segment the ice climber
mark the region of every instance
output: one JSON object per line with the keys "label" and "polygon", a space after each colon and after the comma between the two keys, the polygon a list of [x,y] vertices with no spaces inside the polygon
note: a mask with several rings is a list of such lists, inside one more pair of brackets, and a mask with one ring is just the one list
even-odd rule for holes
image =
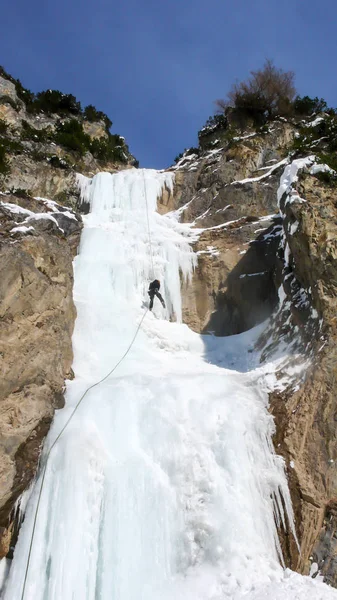
{"label": "ice climber", "polygon": [[151,311],[153,307],[154,296],[157,296],[161,303],[164,309],[166,307],[165,304],[164,300],[161,295],[159,291],[160,287],[160,281],[156,279],[150,283],[148,293],[150,298],[150,302],[149,309]]}

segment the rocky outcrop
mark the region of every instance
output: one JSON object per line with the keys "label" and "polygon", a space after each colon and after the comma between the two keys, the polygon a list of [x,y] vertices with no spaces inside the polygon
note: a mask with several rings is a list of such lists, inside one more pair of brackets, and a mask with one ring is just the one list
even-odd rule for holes
{"label": "rocky outcrop", "polygon": [[7,79],[0,77],[0,97],[12,100],[15,104],[18,100],[18,99],[15,86],[12,82]]}
{"label": "rocky outcrop", "polygon": [[277,303],[277,293],[274,280],[276,264],[276,254],[281,228],[278,218],[277,196],[280,174],[284,167],[289,145],[295,130],[293,126],[283,121],[275,121],[269,129],[262,133],[252,132],[237,138],[227,132],[218,133],[217,144],[223,147],[214,147],[214,139],[210,142],[214,148],[203,152],[184,155],[173,169],[175,173],[174,194],[165,191],[159,205],[160,212],[176,209],[182,222],[193,222],[198,233],[195,249],[198,255],[198,264],[191,286],[185,286],[183,297],[183,320],[196,331],[227,335],[242,332],[269,316]]}
{"label": "rocky outcrop", "polygon": [[74,208],[76,207],[78,200],[78,193],[76,185],[76,174],[73,170],[67,169],[54,168],[46,163],[33,161],[35,160],[29,156],[24,154],[11,157],[9,161],[10,167],[10,172],[7,176],[4,182],[4,189],[20,190],[24,190],[33,196],[39,196],[65,202]]}
{"label": "rocky outcrop", "polygon": [[79,152],[72,148],[71,140],[66,147],[58,142],[55,134],[59,125],[75,119],[83,128],[83,133],[98,144],[108,143],[110,134],[104,120],[90,121],[81,114],[77,115],[39,112],[31,112],[23,100],[18,97],[15,84],[4,77],[0,76],[0,151],[5,151],[6,168],[0,166],[0,191],[23,190],[30,195],[45,197],[75,207],[79,197],[75,181],[77,172],[90,177],[103,170],[113,172],[133,166],[138,163],[130,153],[124,139],[117,136],[121,145],[116,153],[117,158],[110,158],[111,152],[99,150],[97,155],[102,158],[95,158],[91,151]]}
{"label": "rocky outcrop", "polygon": [[0,197],[0,298],[1,338],[0,359],[2,376],[0,386],[0,537],[1,557],[7,554],[10,548],[13,525],[13,505],[31,481],[36,471],[42,442],[49,428],[55,410],[63,406],[63,390],[65,378],[71,377],[72,350],[71,339],[76,314],[72,296],[73,275],[72,260],[78,244],[81,227],[81,216],[53,202],[3,193]]}
{"label": "rocky outcrop", "polygon": [[269,219],[262,222],[263,233],[256,235],[256,231],[261,228],[261,221],[255,217],[243,217],[225,228],[205,230],[194,247],[198,256],[198,264],[194,274],[192,286],[184,287],[183,305],[184,311],[184,319],[194,330],[219,335],[232,335],[246,330],[267,318],[273,310],[278,300],[274,281],[275,255],[279,240],[277,235],[272,235],[278,232],[277,220]]}
{"label": "rocky outcrop", "polygon": [[[335,568],[336,543],[335,539],[336,523],[337,474],[336,427],[337,412],[336,379],[336,367],[337,363],[336,338],[337,233],[335,189],[323,183],[310,174],[310,167],[300,173],[299,181],[293,184],[290,194],[292,201],[288,203],[286,193],[281,200],[281,210],[283,214],[287,260],[285,276],[288,281],[298,283],[285,286],[285,299],[290,305],[290,313],[280,321],[276,335],[289,335],[297,329],[301,337],[303,358],[307,361],[301,384],[287,386],[284,391],[272,394],[271,409],[277,422],[276,446],[286,459],[301,551],[300,556],[292,539],[284,544],[290,565],[305,574],[309,573],[311,562],[315,563],[327,582],[335,586],[337,582]],[[292,294],[296,289],[301,291],[301,303],[296,299]],[[296,362],[289,367],[296,369]]]}

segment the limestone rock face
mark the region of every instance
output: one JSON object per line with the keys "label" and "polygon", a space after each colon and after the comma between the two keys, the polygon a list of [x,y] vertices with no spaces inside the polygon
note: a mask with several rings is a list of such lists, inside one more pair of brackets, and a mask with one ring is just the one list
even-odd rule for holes
{"label": "limestone rock face", "polygon": [[184,318],[194,330],[219,335],[232,335],[245,331],[268,317],[277,303],[277,295],[274,281],[275,261],[275,254],[279,243],[278,236],[266,237],[277,230],[277,220],[269,219],[263,222],[263,233],[257,236],[255,232],[261,223],[243,217],[226,228],[204,231],[195,246],[198,256],[198,264],[194,274],[192,286],[185,285],[183,298]]}
{"label": "limestone rock face", "polygon": [[223,141],[224,147],[203,152],[200,156],[194,154],[183,157],[173,169],[175,173],[174,193],[164,192],[159,204],[159,213],[178,209],[181,222],[193,222],[196,230],[203,229],[194,248],[198,255],[198,265],[193,278],[192,286],[185,286],[183,297],[183,320],[196,331],[212,332],[218,335],[229,335],[239,333],[260,322],[270,315],[277,301],[277,296],[274,278],[276,266],[276,250],[281,232],[279,220],[276,194],[294,128],[286,122],[275,122],[265,134],[253,133],[241,137]]}
{"label": "limestone rock face", "polygon": [[[336,548],[337,448],[337,401],[336,388],[337,366],[337,329],[336,325],[337,295],[337,230],[335,189],[304,172],[296,185],[300,201],[294,201],[283,207],[285,238],[289,248],[289,263],[287,269],[287,280],[295,279],[301,286],[303,300],[305,293],[310,301],[310,306],[298,306],[291,296],[293,285],[285,289],[288,298],[291,302],[291,311],[286,320],[280,322],[280,330],[299,328],[303,344],[304,356],[310,359],[303,383],[272,396],[271,409],[277,424],[276,445],[286,459],[293,502],[295,510],[297,531],[301,547],[300,557],[293,540],[283,540],[290,566],[308,575],[311,556],[328,583],[337,586],[336,567]],[[309,318],[309,310],[315,314]]]}
{"label": "limestone rock face", "polygon": [[50,165],[35,161],[30,156],[22,154],[10,158],[10,165],[11,171],[7,176],[5,181],[7,189],[20,189],[25,190],[33,196],[41,196],[47,198],[61,200],[64,198],[66,203],[74,207],[78,200],[78,191],[76,187],[76,174],[71,170],[63,170],[51,167]]}
{"label": "limestone rock face", "polygon": [[[21,122],[18,111],[14,109],[12,105],[8,104],[0,104],[0,119],[16,129],[20,127]],[[0,77],[0,89],[1,87],[1,82],[6,81]],[[1,94],[1,88],[0,91]]]}
{"label": "limestone rock face", "polygon": [[16,93],[16,89],[14,84],[10,81],[2,77],[0,77],[0,97],[8,97],[14,101],[15,102],[17,102],[18,98]]}
{"label": "limestone rock face", "polygon": [[6,555],[10,549],[14,503],[29,484],[36,471],[41,445],[50,425],[55,409],[62,408],[64,379],[71,376],[72,351],[71,338],[76,314],[72,296],[73,275],[72,260],[77,248],[81,226],[81,217],[71,210],[50,202],[6,194],[2,194],[0,206],[1,229],[0,236],[0,321],[1,334],[0,361],[1,365],[0,400],[0,536],[1,557]]}
{"label": "limestone rock face", "polygon": [[83,124],[83,128],[86,134],[87,133],[91,138],[96,139],[103,138],[107,138],[107,135],[104,122],[100,121],[96,122],[91,122],[85,121]]}

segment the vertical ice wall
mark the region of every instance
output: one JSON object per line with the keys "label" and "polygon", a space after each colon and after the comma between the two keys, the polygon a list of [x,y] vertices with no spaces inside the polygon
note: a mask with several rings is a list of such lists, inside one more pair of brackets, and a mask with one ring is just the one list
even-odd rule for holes
{"label": "vertical ice wall", "polygon": [[[25,600],[213,600],[242,597],[261,580],[272,581],[282,576],[277,557],[278,544],[273,512],[277,498],[279,507],[282,492],[291,522],[292,514],[283,465],[271,451],[272,420],[266,409],[267,397],[256,374],[244,374],[217,367],[207,355],[202,338],[178,323],[170,323],[163,318],[174,313],[181,320],[180,272],[188,278],[195,260],[189,244],[189,228],[155,212],[156,200],[163,186],[172,186],[172,175],[134,169],[111,175],[104,172],[85,182],[84,192],[92,211],[86,216],[79,254],[75,261],[74,295],[78,313],[73,340],[75,379],[67,384],[66,407],[56,415],[46,446],[47,451],[85,389],[105,375],[125,352],[143,315],[148,283],[154,277],[161,279],[168,308],[166,313],[157,302],[155,316],[149,312],[130,352],[115,374],[90,392],[50,456],[32,550]],[[38,483],[29,502],[4,599],[20,599],[39,485]]]}
{"label": "vertical ice wall", "polygon": [[[112,272],[113,281],[109,292],[126,302],[138,306],[141,299],[145,298],[149,280],[156,278],[160,279],[168,307],[168,314],[181,322],[180,274],[185,278],[190,277],[192,268],[196,261],[188,242],[189,229],[156,212],[157,199],[165,186],[172,191],[174,177],[172,173],[161,173],[154,170],[142,170],[132,169],[115,174],[101,173],[88,184],[87,178],[80,178],[83,201],[89,202],[91,213],[87,219],[81,248],[85,248],[85,252],[97,256],[98,252],[102,253],[104,268]],[[109,252],[113,252],[113,270],[109,264]],[[101,228],[96,229],[96,236],[91,230],[101,223]],[[103,272],[96,275],[98,279],[106,276]]]}

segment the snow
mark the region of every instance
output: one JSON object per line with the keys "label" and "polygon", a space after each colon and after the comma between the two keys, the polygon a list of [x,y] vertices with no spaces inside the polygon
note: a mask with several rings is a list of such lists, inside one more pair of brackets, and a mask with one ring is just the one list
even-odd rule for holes
{"label": "snow", "polygon": [[55,213],[61,213],[65,216],[76,221],[77,221],[77,219],[75,215],[69,207],[68,208],[63,206],[52,200],[40,197],[34,197],[34,199],[41,202],[51,211]]}
{"label": "snow", "polygon": [[310,173],[311,175],[315,175],[322,172],[327,172],[331,174],[336,175],[336,171],[332,169],[332,168],[325,164],[314,164],[310,169]]}
{"label": "snow", "polygon": [[298,229],[299,225],[299,223],[300,222],[296,221],[290,225],[289,234],[290,235],[294,235]]}
{"label": "snow", "polygon": [[[220,153],[222,153],[223,149],[224,148],[219,148],[221,149],[216,149],[206,152],[205,156],[206,158],[210,158],[214,157]],[[220,158],[218,159],[222,158],[220,156],[216,158]]]}
{"label": "snow", "polygon": [[14,214],[21,214],[30,216],[35,213],[33,213],[29,210],[15,204],[1,201],[0,205]]}
{"label": "snow", "polygon": [[246,216],[243,216],[238,219],[228,221],[215,226],[210,227],[200,230],[200,232],[202,231],[206,231],[217,230],[225,228],[235,223],[240,223],[240,222],[244,223],[244,218],[245,220]]}
{"label": "snow", "polygon": [[257,135],[257,134],[255,131],[254,133],[248,134],[244,136],[240,137],[233,137],[233,141],[240,141],[254,137],[258,136]]}
{"label": "snow", "polygon": [[318,139],[311,142],[309,147],[312,149],[313,148],[316,146],[317,146],[323,141],[329,139],[325,136],[322,136],[322,137]]}
{"label": "snow", "polygon": [[247,277],[249,277],[265,275],[269,271],[262,271],[264,272],[259,272],[243,274],[238,277],[241,279]]}
{"label": "snow", "polygon": [[280,216],[275,213],[271,213],[271,214],[260,216],[262,217],[259,217],[258,221],[253,222],[253,224],[266,221],[277,218],[278,216]]}
{"label": "snow", "polygon": [[[282,580],[282,585],[279,587],[272,583],[262,589],[261,586],[257,586],[255,591],[249,596],[249,600],[335,600],[337,596],[337,591],[323,584],[316,579],[312,579],[308,577],[302,577],[298,574],[287,569]],[[237,600],[234,596],[233,600]]]}
{"label": "snow", "polygon": [[[278,189],[277,196],[281,216],[285,217],[284,209],[288,204],[297,203],[303,203],[307,201],[300,197],[295,186],[298,180],[298,172],[303,169],[307,169],[311,175],[315,175],[321,172],[328,172],[334,175],[337,175],[335,171],[325,164],[316,164],[316,155],[309,155],[311,156],[294,160],[289,164],[286,167],[280,179],[280,184]],[[294,235],[298,229],[299,225],[297,221],[289,225],[289,235]],[[286,262],[288,262],[289,256],[289,248],[285,244]],[[280,205],[281,201],[284,196],[285,196],[283,207],[281,209]]]}
{"label": "snow", "polygon": [[[223,229],[233,224],[238,223],[242,223],[241,227],[253,225],[269,221],[274,218],[279,216],[274,214],[270,214],[259,217],[257,221],[251,222],[253,221],[244,221],[247,217],[244,215],[237,219],[225,222],[218,225],[206,228],[199,228],[193,230],[196,236],[200,236],[201,232],[207,231]],[[195,224],[191,223],[191,226]],[[265,231],[262,228],[261,231]]]}
{"label": "snow", "polygon": [[16,233],[20,232],[23,233],[27,233],[31,231],[34,231],[34,227],[30,226],[29,227],[25,226],[18,226],[13,228],[9,231],[12,233]]}
{"label": "snow", "polygon": [[207,250],[201,250],[197,252],[198,257],[199,255],[208,254],[212,256],[219,256],[220,254],[220,252],[213,246],[207,246]]}
{"label": "snow", "polygon": [[23,222],[23,223],[27,223],[32,221],[41,220],[49,220],[55,223],[60,230],[63,231],[59,225],[56,219],[51,215],[47,213],[33,213],[32,215],[26,218]]}
{"label": "snow", "polygon": [[[174,171],[182,169],[186,169],[189,171],[196,171],[199,166],[201,161],[207,161],[211,160],[217,162],[221,160],[221,155],[223,151],[223,148],[220,148],[207,151],[200,156],[196,154],[183,155],[180,159],[175,165],[170,167],[170,170]],[[218,143],[219,139],[215,142]]]}
{"label": "snow", "polygon": [[191,166],[187,164],[190,162],[194,162],[192,163],[197,164],[199,163],[195,162],[198,157],[199,156],[195,153],[187,155],[184,153],[182,157],[180,159],[175,165],[170,168],[173,170],[178,170],[183,167],[189,166]]}
{"label": "snow", "polygon": [[288,163],[288,158],[286,158],[271,166],[268,171],[268,172],[258,177],[248,178],[241,180],[237,180],[232,182],[228,185],[236,185],[249,183],[258,182],[263,180],[270,176],[273,172],[279,168],[279,167]]}
{"label": "snow", "polygon": [[195,219],[195,221],[201,220],[205,218],[211,209],[209,207],[207,210]]}
{"label": "snow", "polygon": [[4,558],[0,561],[0,591],[3,587],[5,582],[8,575],[11,563],[12,562],[8,559]]}
{"label": "snow", "polygon": [[[233,206],[234,205],[231,204],[227,205],[223,208],[216,210],[216,213],[223,212],[230,208],[233,208]],[[214,200],[217,196],[218,194],[212,199]]]}
{"label": "snow", "polygon": [[[51,213],[37,213],[12,203],[4,202],[0,201],[0,205],[14,214],[27,216],[24,220],[16,224],[19,225],[11,230],[12,233],[19,232],[26,233],[34,229],[31,225],[27,227],[28,223],[41,220],[49,220],[56,224],[56,225],[63,234],[64,230],[59,225],[57,220]],[[41,201],[45,206],[55,214],[56,213],[61,214],[71,219],[77,220],[71,209],[61,206],[52,200],[36,197],[35,200]]]}
{"label": "snow", "polygon": [[309,123],[306,123],[306,127],[315,127],[323,121],[324,121],[324,118],[322,117],[318,117]]}
{"label": "snow", "polygon": [[178,221],[180,220],[181,216],[182,213],[185,212],[192,202],[195,200],[196,196],[193,196],[191,200],[181,207],[174,211],[170,211],[169,213],[166,213],[166,215]]}
{"label": "snow", "polygon": [[298,171],[306,167],[311,166],[315,161],[315,155],[310,156],[305,158],[301,158],[294,160],[289,164],[285,168],[283,173],[280,179],[280,185],[278,189],[277,197],[279,204],[284,194],[288,192],[289,201],[294,201],[299,199],[297,192],[291,199],[292,189],[292,184],[298,182]]}
{"label": "snow", "polygon": [[[165,312],[157,301],[153,313],[147,313],[130,353],[111,376],[87,394],[77,413],[49,456],[24,600],[336,600],[337,592],[319,582],[282,569],[275,519],[284,523],[285,514],[293,532],[294,522],[283,459],[274,454],[272,440],[275,424],[267,409],[268,393],[276,383],[274,363],[259,365],[259,357],[252,349],[265,324],[239,335],[225,338],[197,334],[181,323],[180,274],[187,282],[197,261],[189,243],[194,234],[174,218],[156,213],[156,201],[164,187],[173,187],[173,174],[131,169],[113,175],[101,172],[90,183],[80,180],[83,199],[90,203],[91,212],[85,216],[79,255],[74,260],[74,296],[77,312],[73,342],[75,379],[67,382],[66,407],[57,412],[45,446],[42,460],[85,390],[105,376],[126,351],[144,313],[149,278],[160,278],[167,307]],[[3,600],[20,599],[41,475],[30,496]],[[146,204],[149,208],[150,238],[147,228]],[[177,322],[169,322],[168,317],[175,313]]]}
{"label": "snow", "polygon": [[40,197],[34,197],[34,199],[43,203],[47,208],[53,212],[59,212],[59,207],[58,203],[49,199],[44,198]]}

